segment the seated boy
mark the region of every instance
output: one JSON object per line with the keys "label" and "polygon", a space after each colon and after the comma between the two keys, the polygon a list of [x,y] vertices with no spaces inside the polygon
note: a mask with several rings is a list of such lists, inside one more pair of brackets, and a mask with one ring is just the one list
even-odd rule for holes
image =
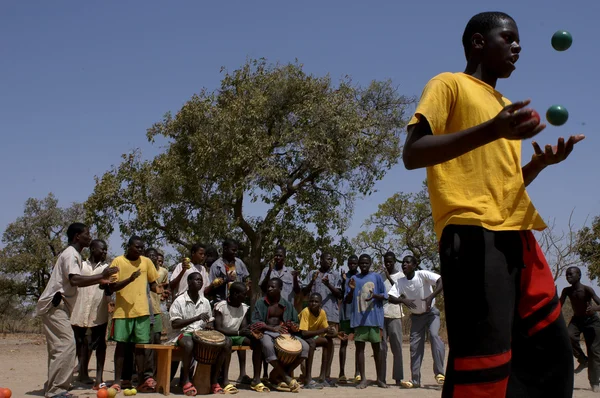
{"label": "seated boy", "polygon": [[[178,345],[183,348],[182,372],[181,383],[185,396],[195,396],[198,392],[190,380],[190,370],[193,357],[194,343],[192,337],[193,331],[212,329],[212,313],[209,301],[200,293],[203,283],[202,275],[198,272],[195,272],[188,275],[187,279],[188,287],[187,291],[177,297],[171,305],[169,314],[173,330],[173,334],[170,339],[169,343]],[[223,355],[219,355],[216,364],[212,367],[211,374],[211,393],[223,393],[223,390],[217,381],[218,374],[223,364]]]}
{"label": "seated boy", "polygon": [[[277,391],[288,391],[297,392],[300,388],[300,384],[289,375],[309,356],[309,344],[302,339],[297,337],[302,345],[302,351],[296,360],[288,366],[282,366],[278,360],[275,349],[275,339],[282,334],[298,332],[298,316],[294,306],[281,296],[282,281],[278,278],[272,278],[269,282],[266,296],[256,301],[252,318],[252,332],[260,342],[265,360],[274,368],[270,378],[277,387]],[[260,371],[262,361],[260,349],[254,349],[253,354],[253,366]],[[255,372],[255,377],[251,384],[252,388],[256,390],[261,383],[259,373]]]}
{"label": "seated boy", "polygon": [[[227,338],[227,343],[224,349],[223,382],[225,392],[231,394],[238,391],[234,385],[229,383],[229,369],[233,346],[250,346],[252,343],[250,339],[251,335],[249,327],[249,306],[242,302],[246,299],[247,289],[246,284],[239,282],[235,282],[230,285],[228,299],[216,303],[214,308],[215,330],[224,334]],[[245,351],[238,351],[240,366],[240,375],[237,382],[250,384],[251,382],[246,374],[246,358]],[[260,369],[254,371],[260,371]]]}
{"label": "seated boy", "polygon": [[[322,308],[322,296],[318,293],[312,293],[309,298],[308,307],[302,310],[299,316],[300,324],[299,328],[303,337],[309,345],[309,354],[306,363],[305,381],[304,388],[311,389],[322,389],[323,385],[332,387],[337,385],[329,378],[330,367],[328,366],[334,351],[333,338],[338,335],[335,327],[329,326],[326,313]],[[317,347],[323,347],[321,367],[321,372],[319,378],[319,382],[324,384],[315,383],[312,379],[312,365],[315,351]]]}

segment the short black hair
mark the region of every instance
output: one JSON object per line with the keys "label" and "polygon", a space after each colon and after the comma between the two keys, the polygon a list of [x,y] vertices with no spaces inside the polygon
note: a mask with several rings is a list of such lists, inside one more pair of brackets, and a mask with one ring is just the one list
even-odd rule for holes
{"label": "short black hair", "polygon": [[223,248],[227,248],[234,245],[239,247],[239,243],[236,240],[229,238],[223,240],[222,245]]}
{"label": "short black hair", "polygon": [[136,241],[143,241],[143,240],[140,236],[134,235],[130,237],[128,241],[128,246],[132,246]]}
{"label": "short black hair", "polygon": [[269,281],[269,282],[276,281],[278,285],[278,289],[279,287],[280,291],[283,287],[283,283],[281,279],[279,278],[271,278]]}
{"label": "short black hair", "polygon": [[365,258],[369,260],[369,262],[372,262],[372,259],[370,255],[368,254],[361,254],[359,258],[359,260],[360,262],[360,259]]}
{"label": "short black hair", "polygon": [[320,259],[324,259],[327,255],[329,255],[333,257],[331,253],[327,251],[323,251],[320,256]]}
{"label": "short black hair", "polygon": [[84,232],[88,227],[87,225],[79,222],[75,222],[75,223],[70,224],[67,230],[67,235],[68,241],[69,243],[73,242],[74,239],[77,234],[80,234]]}
{"label": "short black hair", "polygon": [[577,272],[580,277],[582,276],[581,271],[581,269],[579,267],[575,266],[571,266],[569,267],[568,267],[566,271],[568,271],[572,269],[577,271]]}
{"label": "short black hair", "polygon": [[190,273],[187,278],[188,283],[190,282],[193,276],[198,275],[202,278],[202,276],[200,272],[195,271],[191,273]]}
{"label": "short black hair", "polygon": [[407,260],[412,264],[417,265],[418,265],[417,261],[415,257],[411,255],[408,255],[403,258],[403,262]]}
{"label": "short black hair", "polygon": [[201,243],[196,243],[191,246],[190,252],[192,255],[198,251],[200,249],[205,249],[205,253],[206,251],[206,245],[205,245]]}
{"label": "short black hair", "polygon": [[276,246],[274,251],[276,252],[281,250],[281,252],[282,250],[285,256],[286,253],[286,248],[284,246],[280,245]]}
{"label": "short black hair", "polygon": [[358,256],[353,254],[354,255],[350,255],[347,260],[349,261],[352,260],[358,260]]}
{"label": "short black hair", "polygon": [[396,259],[396,254],[391,251],[389,251],[385,253],[383,257],[385,258],[386,257],[394,257],[392,258]]}
{"label": "short black hair", "polygon": [[99,244],[100,243],[104,244],[107,248],[108,246],[105,240],[101,239],[93,239],[90,244],[90,248],[95,246]]}
{"label": "short black hair", "polygon": [[470,55],[471,47],[471,41],[472,37],[475,33],[479,33],[485,36],[487,34],[492,30],[500,25],[504,21],[509,20],[515,22],[511,16],[503,12],[493,11],[495,12],[483,12],[475,15],[470,19],[465,28],[462,38],[462,43],[464,48],[465,56],[468,59]]}
{"label": "short black hair", "polygon": [[163,257],[164,259],[164,254],[158,251],[157,252],[157,256],[159,257]]}
{"label": "short black hair", "polygon": [[247,289],[245,284],[241,282],[235,282],[231,284],[229,288],[229,294],[231,294],[235,292],[239,292],[246,291]]}
{"label": "short black hair", "polygon": [[212,245],[207,245],[205,251],[205,255],[207,256],[210,254],[215,255],[215,257],[218,257],[218,251],[216,247]]}
{"label": "short black hair", "polygon": [[318,297],[321,302],[322,300],[322,296],[320,293],[316,292],[313,292],[315,293],[311,293],[309,297],[310,298],[314,297]]}
{"label": "short black hair", "polygon": [[148,256],[148,254],[152,252],[156,252],[158,256],[158,250],[154,249],[156,248],[150,247],[145,250],[145,255]]}

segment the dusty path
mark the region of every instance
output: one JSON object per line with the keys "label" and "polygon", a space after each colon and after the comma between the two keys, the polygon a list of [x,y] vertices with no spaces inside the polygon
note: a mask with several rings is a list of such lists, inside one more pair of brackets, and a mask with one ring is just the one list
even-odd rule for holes
{"label": "dusty path", "polygon": [[[0,386],[12,388],[14,398],[37,396],[43,396],[43,385],[45,381],[47,369],[47,357],[44,337],[40,335],[2,335],[0,339]],[[422,369],[422,376],[424,388],[412,390],[401,390],[393,386],[387,389],[382,389],[375,387],[370,387],[366,390],[358,390],[351,386],[318,390],[304,390],[299,393],[303,396],[322,396],[339,397],[341,393],[347,398],[377,395],[379,397],[439,397],[441,388],[435,382],[432,367],[432,362],[429,347],[426,347],[426,353]],[[574,397],[583,398],[600,396],[591,392],[587,380],[587,376],[584,372],[576,376]],[[113,366],[114,344],[110,344],[108,349],[105,379],[112,380],[113,374]],[[82,386],[77,386],[72,392],[81,397],[95,397],[95,392]],[[346,374],[351,373],[354,366],[354,348],[351,342],[348,351],[348,362],[346,366]],[[405,344],[403,352],[405,378],[409,379],[409,348]],[[368,347],[367,364],[367,375],[370,380],[375,379],[375,371]],[[237,359],[234,354],[232,362],[231,377],[237,378],[238,372]],[[258,393],[242,390],[237,396],[242,397],[257,397]],[[336,356],[331,375],[337,377],[339,370],[339,364]],[[269,396],[290,396],[289,393],[272,392]],[[183,396],[180,390],[173,389],[171,396]],[[387,378],[388,383],[392,383],[390,361]],[[162,397],[158,394],[138,394],[147,397]],[[91,369],[95,369],[95,357],[91,358],[90,365]],[[320,353],[317,351],[315,363],[320,365]],[[319,374],[316,365],[313,374]],[[90,375],[94,376],[94,371],[90,371]]]}

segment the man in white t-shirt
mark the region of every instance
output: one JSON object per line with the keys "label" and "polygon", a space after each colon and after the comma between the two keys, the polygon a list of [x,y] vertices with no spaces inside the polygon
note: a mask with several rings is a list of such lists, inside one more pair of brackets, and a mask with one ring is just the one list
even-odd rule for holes
{"label": "man in white t-shirt", "polygon": [[399,304],[404,304],[411,310],[410,352],[411,356],[411,374],[412,380],[408,382],[401,382],[401,388],[417,388],[421,386],[420,370],[425,348],[425,339],[427,331],[429,331],[433,357],[435,378],[439,385],[445,381],[444,369],[445,345],[439,336],[440,320],[440,312],[435,306],[435,297],[443,291],[441,276],[430,271],[416,270],[418,264],[413,256],[407,256],[403,259],[402,267],[405,277],[397,280],[388,293],[390,303]]}
{"label": "man in white t-shirt", "polygon": [[[388,341],[390,345],[393,357],[393,371],[392,375],[397,385],[401,385],[403,378],[402,345],[402,318],[403,314],[401,305],[385,301],[383,306],[384,314],[384,326],[382,330],[381,351],[380,357],[382,381],[386,383],[387,365]],[[386,291],[389,291],[396,283],[398,279],[406,277],[399,268],[395,254],[391,252],[384,253],[384,269],[381,275],[384,281]]]}
{"label": "man in white t-shirt", "polygon": [[200,294],[205,297],[211,292],[212,287],[210,283],[209,270],[205,265],[206,257],[206,246],[202,244],[195,244],[191,247],[190,254],[190,258],[183,261],[176,265],[170,277],[170,286],[173,296],[173,300],[188,289],[187,279],[190,274],[197,272],[201,274],[203,281],[203,285]]}
{"label": "man in white t-shirt", "polygon": [[110,276],[118,272],[118,268],[106,268],[98,275],[81,275],[82,262],[81,251],[90,245],[91,239],[88,226],[81,223],[73,223],[67,228],[68,247],[62,251],[57,260],[45,289],[37,302],[36,313],[41,319],[47,343],[48,357],[48,378],[44,386],[45,397],[68,396],[68,391],[71,387],[73,372],[76,360],[76,349],[74,333],[71,324],[71,314],[77,300],[78,288],[108,283]]}
{"label": "man in white t-shirt", "polygon": [[[227,338],[227,343],[223,350],[224,360],[223,371],[222,375],[223,379],[223,388],[226,393],[231,394],[238,392],[234,385],[229,383],[229,369],[232,353],[232,346],[250,346],[252,343],[251,339],[250,322],[249,306],[243,302],[246,298],[248,289],[244,283],[239,282],[235,282],[230,285],[228,299],[220,301],[214,305],[215,330],[224,334]],[[246,373],[246,358],[245,351],[238,351],[240,375],[237,384],[250,384],[252,379],[249,378]],[[260,361],[254,371],[254,377],[259,379],[260,375]]]}

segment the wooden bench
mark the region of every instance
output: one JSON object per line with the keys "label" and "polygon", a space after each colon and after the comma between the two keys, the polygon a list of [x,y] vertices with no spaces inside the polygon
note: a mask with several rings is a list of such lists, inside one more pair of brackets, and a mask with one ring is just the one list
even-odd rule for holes
{"label": "wooden bench", "polygon": [[[150,344],[136,344],[136,348],[150,349],[155,351],[156,357],[156,392],[166,396],[170,395],[171,371],[171,365],[172,361],[181,361],[181,348],[174,345]],[[198,395],[210,394],[210,365],[204,365],[198,363],[193,378],[193,383],[197,391]],[[248,346],[233,346],[231,351],[244,351],[252,349]]]}

